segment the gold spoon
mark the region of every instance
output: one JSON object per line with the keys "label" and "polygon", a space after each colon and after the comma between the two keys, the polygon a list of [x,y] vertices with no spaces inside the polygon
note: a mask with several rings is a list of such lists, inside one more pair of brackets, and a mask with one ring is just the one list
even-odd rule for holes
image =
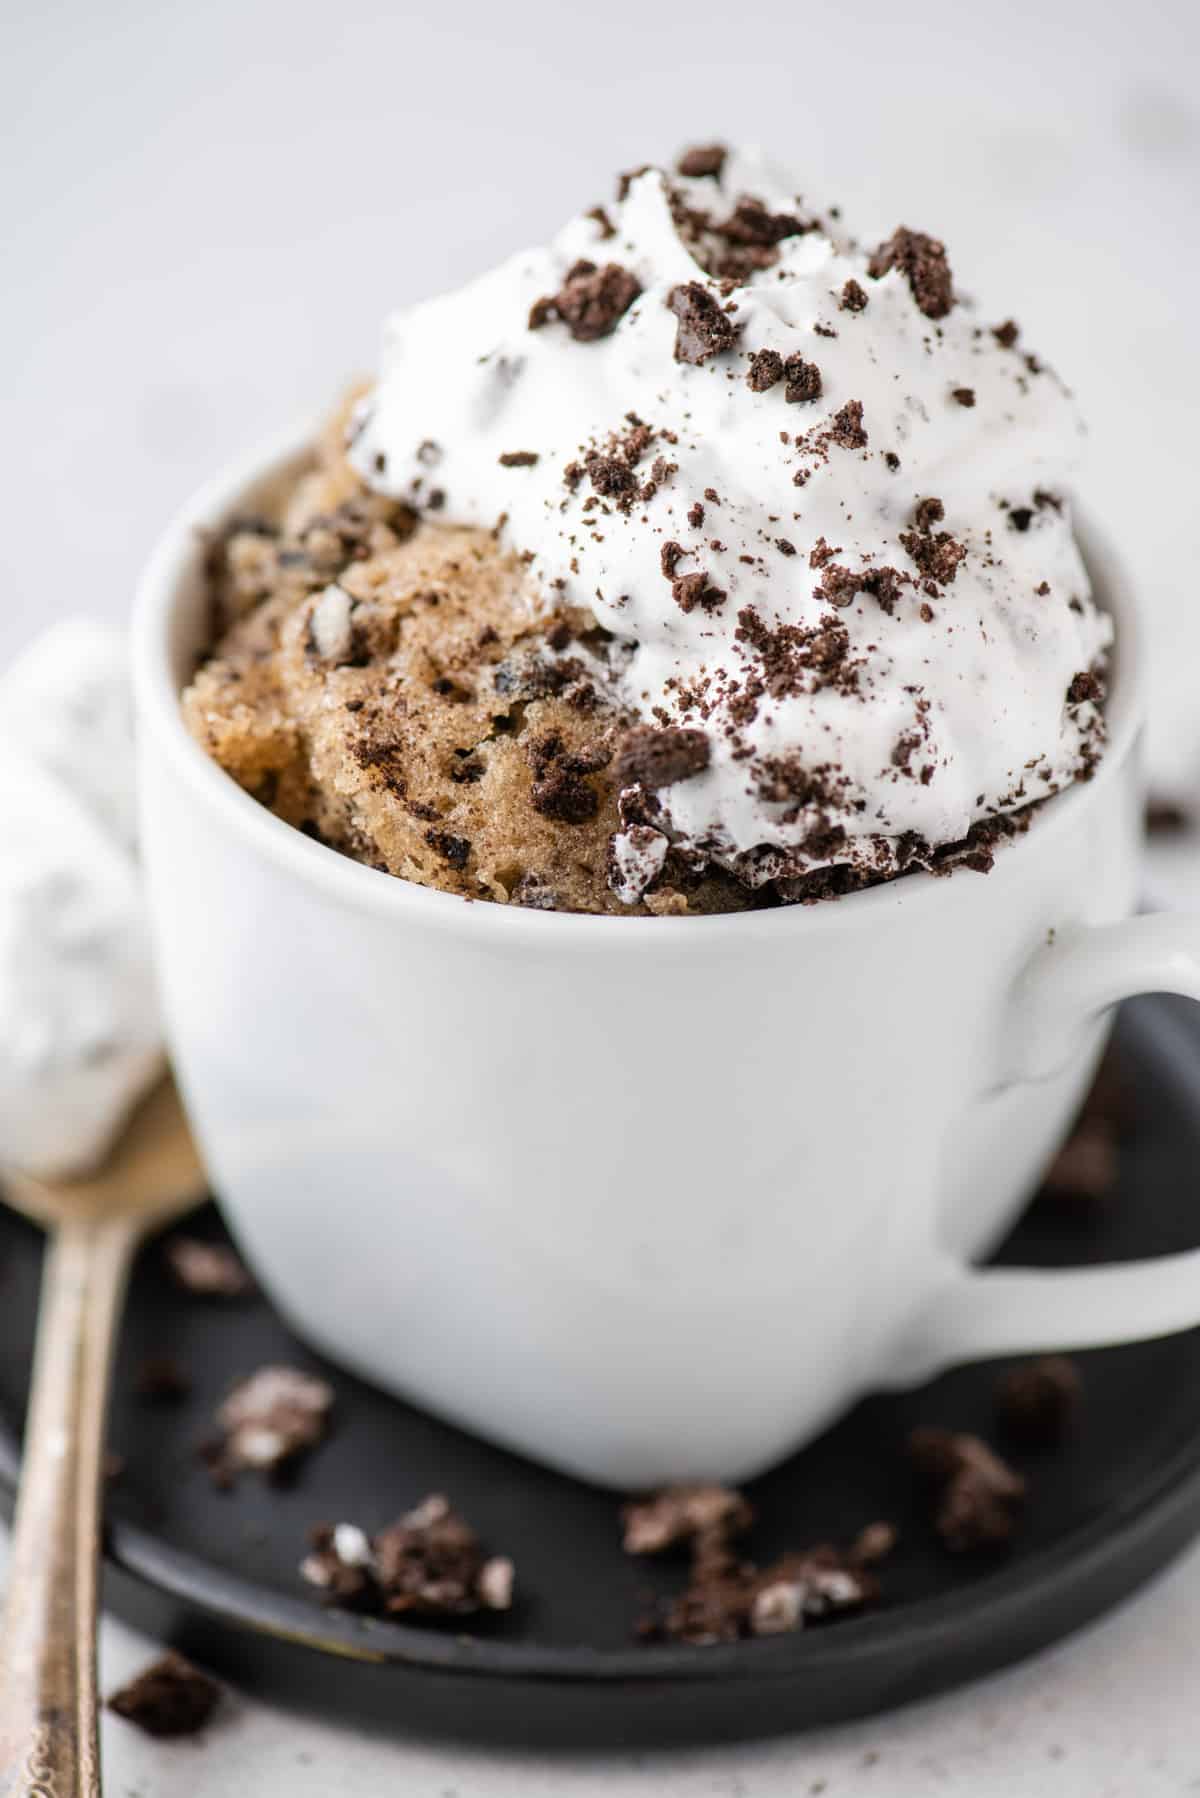
{"label": "gold spoon", "polygon": [[96,1638],[100,1501],[104,1420],[112,1350],[131,1257],[143,1238],[200,1201],[205,1179],[173,1081],[168,1075],[140,1106],[110,1159],[93,1177],[51,1184],[5,1170],[2,1197],[50,1232],[44,1271],[21,1477],[11,1547],[6,1605],[0,1633],[0,1798],[98,1798],[100,1786],[97,1716]]}

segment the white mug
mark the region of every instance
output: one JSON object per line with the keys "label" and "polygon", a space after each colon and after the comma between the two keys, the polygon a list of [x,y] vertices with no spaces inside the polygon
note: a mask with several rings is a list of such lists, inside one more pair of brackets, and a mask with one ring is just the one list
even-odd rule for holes
{"label": "white mug", "polygon": [[869,1389],[915,1383],[951,1362],[994,1354],[1115,1344],[1200,1324],[1200,1250],[1133,1265],[1050,1272],[974,1269],[1022,1208],[1093,1072],[1112,1002],[1151,989],[1200,996],[1200,920],[1133,916],[1142,815],[1136,753],[1143,701],[1139,616],[1107,546],[1084,533],[1091,574],[1118,627],[1108,749],[1094,777],[1049,801],[988,874],[916,875],[815,906],[706,917],[613,919],[468,902],[355,864],[282,823],[239,789],[186,734],[177,703],[209,626],[197,526],[218,525],[297,460],[294,446],[238,469],[195,500],[157,548],[141,586],[135,632],[144,843],[171,1050],[218,1196],[265,1289],[298,1333],[343,1364],[445,1417],[575,1475],[626,1489],[699,1476],[741,1481],[779,1460]]}

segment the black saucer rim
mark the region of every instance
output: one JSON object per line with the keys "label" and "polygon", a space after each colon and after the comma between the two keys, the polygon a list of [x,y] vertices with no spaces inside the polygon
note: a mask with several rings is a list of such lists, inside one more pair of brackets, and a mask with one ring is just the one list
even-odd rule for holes
{"label": "black saucer rim", "polygon": [[[441,1631],[356,1616],[254,1583],[189,1554],[134,1523],[115,1519],[106,1527],[105,1560],[127,1582],[246,1638],[258,1636],[365,1666],[514,1682],[618,1690],[720,1686],[762,1687],[845,1672],[848,1680],[898,1662],[939,1669],[924,1690],[939,1690],[1052,1643],[1126,1596],[1200,1531],[1200,1426],[1194,1437],[1147,1471],[1089,1523],[1051,1545],[990,1570],[959,1590],[873,1611],[835,1626],[753,1641],[701,1646],[674,1644],[633,1645],[617,1650],[546,1646]],[[1126,1027],[1143,1053],[1168,1070],[1200,1112],[1200,1026],[1183,1019],[1168,1000],[1142,999],[1127,1008]],[[14,1435],[0,1422],[0,1511],[11,1517],[20,1457]],[[1002,1649],[1006,1636],[1020,1645],[1012,1654]],[[959,1676],[947,1664],[956,1657],[965,1664]]]}

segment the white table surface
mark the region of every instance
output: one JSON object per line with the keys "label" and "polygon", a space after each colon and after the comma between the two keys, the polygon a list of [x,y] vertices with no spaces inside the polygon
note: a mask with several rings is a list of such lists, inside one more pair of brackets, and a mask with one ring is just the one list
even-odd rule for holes
{"label": "white table surface", "polygon": [[[6,9],[0,25],[2,324],[8,348],[0,455],[0,661],[67,609],[122,617],[150,538],[187,491],[254,438],[319,411],[348,373],[368,366],[385,309],[460,279],[606,193],[611,171],[711,135],[754,137],[793,162],[812,195],[838,199],[866,238],[902,222],[944,235],[960,285],[984,295],[988,317],[1017,316],[1028,339],[1069,377],[1093,426],[1083,488],[1139,574],[1154,624],[1152,758],[1159,780],[1185,789],[1200,769],[1200,710],[1193,697],[1200,636],[1193,543],[1200,359],[1195,352],[1200,172],[1200,16],[1193,0],[1145,0],[1128,8],[1045,0],[842,0],[837,6],[754,0],[723,9],[620,0],[575,9],[541,0],[400,9],[371,0],[210,0],[198,7],[139,0],[46,0]],[[115,1719],[105,1720],[107,1786],[117,1798],[370,1797],[563,1798],[590,1792],[757,1798],[948,1793],[954,1798],[1165,1798],[1200,1789],[1200,1553],[1193,1553],[1116,1616],[1026,1666],[946,1699],[854,1728],[757,1747],[684,1756],[572,1760],[479,1755],[297,1719],[235,1696],[201,1741],[156,1745]],[[1200,906],[1196,853],[1181,848],[1155,863],[1157,891]],[[152,1647],[108,1623],[101,1652],[106,1688],[130,1673]]]}

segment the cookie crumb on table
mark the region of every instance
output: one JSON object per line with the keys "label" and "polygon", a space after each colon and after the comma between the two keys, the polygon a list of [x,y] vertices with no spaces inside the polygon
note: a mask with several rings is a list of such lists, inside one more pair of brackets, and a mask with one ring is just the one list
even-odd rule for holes
{"label": "cookie crumb on table", "polygon": [[175,1651],[169,1651],[108,1698],[107,1708],[152,1736],[164,1738],[194,1734],[206,1724],[220,1700],[221,1687]]}

